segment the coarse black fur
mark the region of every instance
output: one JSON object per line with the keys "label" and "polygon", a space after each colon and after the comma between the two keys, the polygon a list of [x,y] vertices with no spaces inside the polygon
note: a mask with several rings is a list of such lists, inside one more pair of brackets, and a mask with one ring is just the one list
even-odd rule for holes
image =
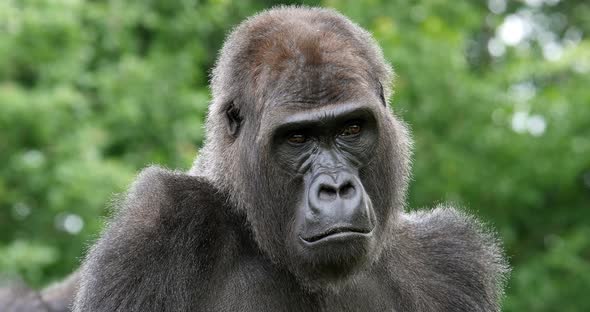
{"label": "coarse black fur", "polygon": [[499,311],[506,266],[498,241],[477,220],[451,207],[443,206],[424,212],[404,213],[406,189],[410,173],[411,140],[405,126],[389,109],[391,71],[376,43],[367,32],[333,10],[299,7],[280,7],[257,15],[236,28],[224,46],[212,78],[213,99],[208,116],[206,142],[193,168],[187,174],[151,166],[141,173],[101,237],[91,249],[82,268],[81,282],[73,310],[79,311]]}

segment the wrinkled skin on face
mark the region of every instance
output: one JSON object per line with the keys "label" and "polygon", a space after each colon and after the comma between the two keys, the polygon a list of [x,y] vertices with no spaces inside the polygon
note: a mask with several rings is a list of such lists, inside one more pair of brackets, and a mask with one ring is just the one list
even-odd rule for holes
{"label": "wrinkled skin on face", "polygon": [[[270,126],[263,129],[269,131],[268,140],[259,142],[263,153],[268,153],[268,161],[264,158],[254,165],[273,178],[260,181],[258,185],[269,189],[256,191],[265,191],[277,197],[259,205],[266,208],[255,210],[253,219],[274,219],[287,225],[272,235],[282,238],[282,245],[292,271],[301,276],[326,279],[343,278],[377,258],[379,251],[379,242],[385,233],[389,220],[395,218],[390,198],[380,198],[379,185],[378,177],[385,178],[386,171],[379,172],[374,167],[382,160],[378,158],[379,139],[388,135],[379,121],[384,110],[379,98],[369,94],[365,97],[338,103],[329,103],[304,109],[299,106],[288,103],[276,108],[276,112],[268,115],[269,120],[262,122]],[[276,192],[276,181],[284,181],[280,188],[283,192]],[[267,180],[275,183],[264,184]],[[250,171],[249,176],[256,176]]]}
{"label": "wrinkled skin on face", "polygon": [[[363,105],[351,105],[345,106],[341,104],[323,108],[314,113],[304,112],[292,115],[276,129],[272,150],[273,158],[287,171],[285,179],[290,179],[303,196],[294,204],[291,228],[287,232],[286,242],[293,258],[299,259],[314,276],[332,275],[338,277],[363,264],[374,254],[378,221],[370,195],[366,192],[359,172],[370,163],[377,142],[378,130],[372,111]],[[384,214],[378,218],[387,218]]]}

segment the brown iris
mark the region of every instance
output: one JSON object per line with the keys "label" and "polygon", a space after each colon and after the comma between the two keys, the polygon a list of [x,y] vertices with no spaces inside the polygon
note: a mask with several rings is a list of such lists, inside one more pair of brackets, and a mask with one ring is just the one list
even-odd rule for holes
{"label": "brown iris", "polygon": [[307,137],[305,135],[301,134],[293,134],[289,136],[288,141],[293,144],[301,144],[306,142],[307,141]]}
{"label": "brown iris", "polygon": [[339,134],[342,136],[348,136],[355,135],[361,132],[361,128],[360,125],[356,124],[351,124],[342,129],[341,133]]}

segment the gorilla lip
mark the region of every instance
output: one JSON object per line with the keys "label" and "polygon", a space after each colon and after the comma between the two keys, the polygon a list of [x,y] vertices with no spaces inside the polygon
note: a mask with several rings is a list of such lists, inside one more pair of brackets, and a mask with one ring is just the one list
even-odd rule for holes
{"label": "gorilla lip", "polygon": [[300,236],[301,240],[308,244],[312,244],[321,241],[336,239],[350,239],[360,237],[367,237],[371,235],[373,229],[361,229],[354,227],[334,227],[329,230],[313,236],[307,238]]}

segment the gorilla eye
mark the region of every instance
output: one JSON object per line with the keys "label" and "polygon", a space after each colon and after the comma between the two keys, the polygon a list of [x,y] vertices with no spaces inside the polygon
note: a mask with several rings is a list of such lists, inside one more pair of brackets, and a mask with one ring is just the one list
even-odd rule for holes
{"label": "gorilla eye", "polygon": [[342,129],[340,136],[350,136],[355,135],[361,132],[361,126],[358,124],[351,124]]}
{"label": "gorilla eye", "polygon": [[291,134],[288,138],[288,142],[294,144],[302,144],[306,142],[307,141],[307,137],[305,135],[297,133],[293,134]]}

